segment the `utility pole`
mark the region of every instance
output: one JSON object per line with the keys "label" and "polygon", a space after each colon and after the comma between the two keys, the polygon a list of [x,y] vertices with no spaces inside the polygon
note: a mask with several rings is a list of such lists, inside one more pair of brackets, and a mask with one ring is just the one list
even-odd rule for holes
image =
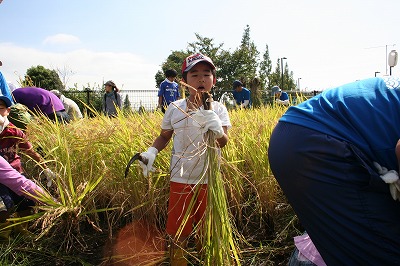
{"label": "utility pole", "polygon": [[282,57],[281,59],[280,57],[281,65],[281,72],[282,70],[281,77],[281,90],[285,89],[284,88],[284,76],[283,63],[283,59],[287,59],[286,57]]}

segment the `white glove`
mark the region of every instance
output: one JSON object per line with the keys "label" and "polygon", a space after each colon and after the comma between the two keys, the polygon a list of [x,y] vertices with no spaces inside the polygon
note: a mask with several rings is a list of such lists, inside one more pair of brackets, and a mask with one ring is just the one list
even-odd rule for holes
{"label": "white glove", "polygon": [[153,164],[155,160],[157,153],[158,155],[158,150],[154,147],[149,147],[147,151],[140,154],[143,159],[147,160],[147,164],[143,163],[140,159],[139,162],[140,166],[142,167],[143,173],[144,176],[147,177],[149,172],[153,172],[156,170],[153,168]]}
{"label": "white glove", "polygon": [[47,186],[48,188],[51,187],[53,181],[56,177],[56,175],[48,168],[47,168],[43,170],[44,175],[45,174],[47,181]]}
{"label": "white glove", "polygon": [[198,127],[203,134],[210,130],[214,133],[216,138],[220,138],[224,135],[224,131],[223,129],[221,120],[215,112],[211,110],[197,110],[192,116],[193,122],[192,122],[195,127]]}
{"label": "white glove", "polygon": [[391,195],[394,200],[399,200],[400,202],[400,182],[398,173],[394,170],[392,170],[388,171],[386,167],[381,167],[377,162],[373,162],[374,165],[380,175],[381,179],[386,183],[389,184],[389,187]]}

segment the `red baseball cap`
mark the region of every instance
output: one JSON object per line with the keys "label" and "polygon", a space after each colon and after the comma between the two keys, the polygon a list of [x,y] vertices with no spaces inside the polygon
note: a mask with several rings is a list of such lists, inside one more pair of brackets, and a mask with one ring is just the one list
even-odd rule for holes
{"label": "red baseball cap", "polygon": [[182,74],[185,72],[187,72],[192,68],[198,63],[201,62],[205,62],[209,64],[212,68],[213,69],[215,69],[215,66],[210,58],[200,53],[195,53],[197,54],[193,54],[187,57],[186,58],[182,65]]}

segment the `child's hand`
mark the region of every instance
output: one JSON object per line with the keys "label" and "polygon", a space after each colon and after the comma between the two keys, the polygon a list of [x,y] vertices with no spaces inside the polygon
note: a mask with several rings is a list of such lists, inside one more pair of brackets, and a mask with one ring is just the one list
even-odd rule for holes
{"label": "child's hand", "polygon": [[153,164],[155,160],[158,150],[154,147],[149,147],[147,151],[146,152],[142,152],[140,155],[143,159],[143,161],[146,161],[147,159],[147,164],[146,164],[141,160],[139,160],[139,163],[142,168],[144,177],[147,177],[149,172],[154,172]]}
{"label": "child's hand", "polygon": [[394,200],[400,199],[400,182],[398,173],[394,170],[392,170],[388,171],[385,167],[381,167],[377,162],[373,162],[374,165],[380,175],[381,179],[386,183],[389,184],[389,187],[391,195]]}
{"label": "child's hand", "polygon": [[48,188],[51,187],[53,180],[57,179],[56,178],[56,175],[48,168],[47,168],[43,170],[44,175],[45,174],[47,181],[47,186]]}
{"label": "child's hand", "polygon": [[194,126],[199,127],[202,133],[206,133],[209,129],[210,130],[214,133],[216,138],[220,138],[224,135],[224,131],[223,129],[221,120],[215,112],[211,110],[198,110],[192,115],[193,123]]}

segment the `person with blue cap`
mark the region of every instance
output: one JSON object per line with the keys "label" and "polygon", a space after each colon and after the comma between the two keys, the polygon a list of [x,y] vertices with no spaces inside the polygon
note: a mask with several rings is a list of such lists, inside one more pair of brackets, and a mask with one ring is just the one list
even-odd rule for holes
{"label": "person with blue cap", "polygon": [[251,106],[251,91],[244,87],[242,82],[238,80],[235,80],[233,83],[233,89],[232,93],[234,98],[236,102],[237,107],[242,108],[250,108]]}
{"label": "person with blue cap", "polygon": [[14,102],[13,99],[11,95],[11,91],[7,82],[1,71],[0,72],[0,89],[1,95],[5,98],[7,98],[6,101],[9,101],[10,105],[9,103],[10,106],[15,103]]}
{"label": "person with blue cap", "polygon": [[286,106],[290,104],[289,99],[289,97],[287,93],[282,91],[278,86],[273,86],[272,89],[272,94],[274,98],[275,96],[275,102],[279,104],[286,105]]}

